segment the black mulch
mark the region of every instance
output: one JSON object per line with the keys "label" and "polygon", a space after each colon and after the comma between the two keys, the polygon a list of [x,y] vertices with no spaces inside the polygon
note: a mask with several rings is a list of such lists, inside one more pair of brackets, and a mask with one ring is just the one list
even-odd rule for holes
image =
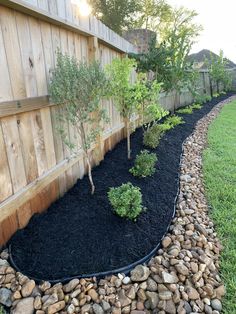
{"label": "black mulch", "polygon": [[[126,140],[121,141],[111,152],[107,153],[103,162],[92,171],[96,187],[95,195],[91,196],[87,175],[83,180],[79,180],[75,186],[63,197],[57,201],[45,212],[41,214],[34,215],[25,229],[17,231],[9,242],[12,248],[12,257],[15,263],[24,274],[37,278],[54,280],[60,278],[97,272],[106,271],[123,267],[140,259],[149,253],[161,240],[172,217],[174,209],[174,202],[178,189],[178,173],[183,141],[192,133],[195,123],[212,109],[215,104],[229,96],[219,97],[204,105],[202,109],[195,110],[193,114],[183,115],[185,123],[166,133],[156,151],[158,158],[157,171],[151,178],[139,179],[133,177],[128,170],[132,165],[135,155],[143,149],[142,140],[142,130],[138,129],[132,136],[132,152],[133,160],[129,161],[126,158]],[[143,204],[148,210],[140,215],[136,223],[120,218],[113,213],[107,197],[108,187],[117,186],[129,181],[141,188],[143,196]]]}

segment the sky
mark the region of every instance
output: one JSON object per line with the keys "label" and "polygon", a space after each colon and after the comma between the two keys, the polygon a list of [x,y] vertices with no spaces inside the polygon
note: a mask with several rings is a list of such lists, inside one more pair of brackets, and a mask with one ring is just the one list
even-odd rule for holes
{"label": "sky", "polygon": [[236,27],[236,0],[176,0],[167,0],[168,3],[175,7],[184,6],[187,8],[194,10],[199,14],[195,21],[203,26],[203,30],[198,40],[198,43],[194,44],[191,52],[197,52],[203,49],[208,49],[218,54],[221,48],[224,52],[224,55],[232,61],[236,62],[236,37],[235,33]]}

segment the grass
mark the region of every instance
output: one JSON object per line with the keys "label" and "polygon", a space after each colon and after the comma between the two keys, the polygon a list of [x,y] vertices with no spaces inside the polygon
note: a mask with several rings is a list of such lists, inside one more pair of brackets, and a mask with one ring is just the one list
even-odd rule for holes
{"label": "grass", "polygon": [[233,102],[223,108],[221,113],[209,128],[208,137],[209,144],[203,155],[203,167],[205,183],[207,193],[207,197],[212,209],[210,213],[215,224],[218,235],[224,247],[221,257],[221,274],[225,284],[227,293],[223,301],[223,305],[224,313],[231,314],[236,314],[236,101]]}

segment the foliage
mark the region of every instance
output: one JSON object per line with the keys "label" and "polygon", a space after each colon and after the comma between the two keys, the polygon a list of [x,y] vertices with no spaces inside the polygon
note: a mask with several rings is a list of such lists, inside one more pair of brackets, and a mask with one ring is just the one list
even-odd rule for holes
{"label": "foliage", "polygon": [[127,155],[129,160],[131,157],[130,138],[131,128],[131,118],[133,114],[137,111],[138,99],[139,97],[136,92],[136,88],[135,83],[131,83],[131,74],[133,69],[135,68],[136,64],[135,60],[126,58],[121,59],[117,58],[113,59],[112,63],[106,67],[110,83],[110,94],[113,98],[117,109],[121,115],[125,119],[127,134]]}
{"label": "foliage", "polygon": [[159,142],[165,131],[164,132],[163,127],[158,124],[154,123],[145,133],[144,131],[143,138],[143,142],[144,146],[149,147],[154,149],[155,148],[159,145]]}
{"label": "foliage", "polygon": [[227,70],[227,66],[228,60],[224,58],[224,55],[222,50],[221,49],[219,56],[211,54],[210,59],[211,60],[206,59],[205,62],[208,68],[209,73],[211,82],[211,95],[213,96],[212,84],[216,83],[217,89],[217,93],[219,93],[219,83],[223,84],[225,90],[230,90],[232,87],[232,74]]}
{"label": "foliage", "polygon": [[161,38],[158,45],[153,38],[148,53],[144,54],[140,54],[135,56],[131,54],[137,61],[138,65],[138,71],[143,72],[153,71],[155,74],[155,78],[159,83],[163,82],[163,90],[168,91],[175,90],[179,91],[183,86],[187,85],[187,82],[193,77],[186,71],[192,71],[192,66],[188,61],[187,57],[193,44],[201,29],[199,25],[196,25],[193,21],[196,15],[195,11],[190,11],[182,7],[179,9],[171,9],[171,19],[163,26]]}
{"label": "foliage", "polygon": [[145,177],[150,176],[155,173],[155,165],[157,161],[157,157],[155,153],[151,153],[147,150],[142,150],[139,155],[137,155],[135,160],[134,167],[133,167],[128,171],[131,173],[135,176],[140,177]]}
{"label": "foliage", "polygon": [[235,293],[236,289],[236,256],[235,252],[236,234],[236,176],[235,172],[236,158],[236,147],[235,143],[236,125],[236,101],[233,102],[224,107],[219,115],[209,127],[208,136],[208,148],[204,151],[203,160],[203,164],[204,184],[208,201],[211,207],[210,213],[215,226],[216,231],[224,248],[221,254],[220,272],[226,287],[227,292],[223,300],[223,308],[225,313],[236,313]]}
{"label": "foliage", "polygon": [[132,26],[134,28],[143,28],[151,30],[155,32],[158,32],[158,30],[163,23],[167,23],[170,19],[171,17],[172,9],[170,5],[164,0],[140,0],[139,3],[139,11],[137,15],[135,20],[133,21]]}
{"label": "foliage", "polygon": [[170,116],[166,119],[164,124],[168,125],[170,129],[175,127],[176,126],[180,124],[183,124],[184,123],[183,118],[175,115],[172,115]]}
{"label": "foliage", "polygon": [[215,98],[219,97],[220,93],[213,93],[212,97]]}
{"label": "foliage", "polygon": [[5,313],[4,309],[0,304],[0,314],[4,314]]}
{"label": "foliage", "polygon": [[197,95],[195,98],[195,102],[201,104],[203,104],[209,101],[211,101],[212,97],[209,95],[204,94],[202,95]]}
{"label": "foliage", "polygon": [[189,106],[188,106],[184,108],[182,108],[177,110],[177,113],[182,114],[192,114],[193,113],[193,109]]}
{"label": "foliage", "polygon": [[92,7],[93,14],[111,29],[119,34],[122,34],[122,30],[129,28],[132,24],[133,18],[140,9],[139,1],[135,0],[106,0],[108,1],[100,0],[89,0],[89,2]]}
{"label": "foliage", "polygon": [[162,83],[157,83],[157,80],[149,81],[148,82],[146,74],[138,73],[135,85],[135,90],[137,102],[137,111],[141,119],[141,123],[145,131],[149,129],[153,121],[158,121],[165,116],[168,112],[161,107],[159,103],[159,95]]}
{"label": "foliage", "polygon": [[190,108],[194,110],[198,110],[202,108],[202,105],[197,103],[195,103],[191,105]]}
{"label": "foliage", "polygon": [[[76,140],[80,136],[82,148],[84,152],[88,167],[88,171],[92,192],[93,194],[95,189],[91,172],[90,151],[91,145],[95,140],[101,131],[100,122],[106,118],[105,112],[100,105],[100,100],[106,92],[107,84],[107,80],[104,72],[100,67],[99,63],[95,62],[88,64],[84,62],[77,63],[76,59],[67,55],[64,55],[58,51],[57,56],[57,64],[52,76],[49,89],[52,101],[56,104],[63,104],[63,112],[59,118],[60,126],[59,130],[66,145],[68,145],[70,149],[76,149],[78,146]],[[67,123],[68,123],[74,126],[77,132],[74,139],[67,136]]]}
{"label": "foliage", "polygon": [[115,211],[115,213],[121,217],[124,217],[132,220],[136,220],[136,219],[143,209],[142,202],[142,195],[139,187],[134,186],[129,182],[127,183],[115,188],[113,187],[109,189],[108,196],[109,200]]}

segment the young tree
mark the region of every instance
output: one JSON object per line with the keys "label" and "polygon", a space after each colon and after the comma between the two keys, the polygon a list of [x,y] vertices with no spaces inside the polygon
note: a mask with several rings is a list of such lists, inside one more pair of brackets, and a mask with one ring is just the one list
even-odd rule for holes
{"label": "young tree", "polygon": [[159,96],[162,84],[157,82],[156,80],[150,81],[147,80],[147,75],[143,73],[138,73],[135,85],[136,94],[137,102],[137,107],[138,113],[141,119],[141,122],[144,132],[148,131],[152,124],[158,121],[168,113],[168,112],[161,107],[159,101]]}
{"label": "young tree", "polygon": [[[63,104],[63,113],[59,118],[61,121],[68,122],[74,126],[77,132],[77,137],[80,137],[82,146],[88,167],[88,175],[91,186],[91,193],[93,194],[95,190],[94,182],[93,182],[90,156],[91,144],[94,142],[101,131],[101,120],[106,119],[106,115],[100,104],[101,98],[105,95],[107,86],[107,80],[104,72],[101,68],[99,63],[95,62],[88,64],[84,62],[77,63],[76,59],[58,52],[57,55],[57,64],[52,76],[50,84],[50,97],[55,104]],[[65,129],[62,127],[60,130],[63,140],[71,149],[75,149],[75,144],[71,139],[67,137]]]}
{"label": "young tree", "polygon": [[224,89],[229,90],[232,84],[232,77],[227,69],[228,60],[224,57],[223,51],[221,49],[219,56],[211,54],[210,56],[210,60],[206,59],[205,58],[205,62],[207,66],[209,72],[210,78],[211,96],[213,96],[213,84],[216,84],[217,88],[217,93],[219,93],[219,86],[221,82],[224,86]]}
{"label": "young tree", "polygon": [[118,59],[120,58],[115,58],[110,65],[107,66],[107,71],[110,82],[110,93],[114,100],[117,109],[123,118],[124,118],[127,132],[127,156],[129,160],[131,157],[130,136],[131,130],[131,116],[135,113],[137,105],[137,96],[135,88],[135,83],[131,83],[131,74],[136,66],[135,60],[126,58]]}

